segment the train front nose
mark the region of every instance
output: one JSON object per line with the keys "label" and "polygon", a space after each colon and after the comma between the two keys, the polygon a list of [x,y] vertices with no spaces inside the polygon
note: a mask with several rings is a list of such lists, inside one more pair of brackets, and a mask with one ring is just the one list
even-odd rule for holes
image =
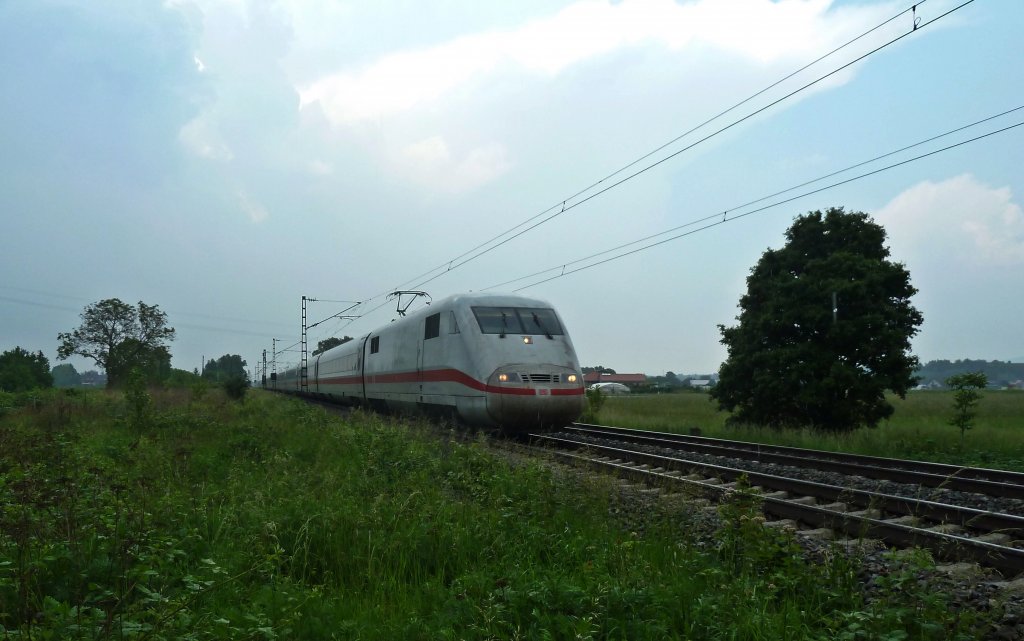
{"label": "train front nose", "polygon": [[511,365],[500,368],[490,375],[487,386],[487,410],[492,420],[507,431],[518,431],[563,426],[577,419],[583,410],[585,402],[582,375],[574,369],[552,365]]}

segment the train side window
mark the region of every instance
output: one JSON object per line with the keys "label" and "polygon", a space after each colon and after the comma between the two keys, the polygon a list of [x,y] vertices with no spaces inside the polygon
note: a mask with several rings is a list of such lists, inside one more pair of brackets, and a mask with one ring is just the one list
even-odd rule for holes
{"label": "train side window", "polygon": [[438,337],[440,333],[440,312],[426,317],[425,322],[424,340]]}
{"label": "train side window", "polygon": [[450,313],[449,334],[456,334],[460,333],[458,324],[454,310],[453,309]]}
{"label": "train side window", "polygon": [[370,354],[374,354],[379,352],[379,336],[376,336],[371,339],[370,350]]}

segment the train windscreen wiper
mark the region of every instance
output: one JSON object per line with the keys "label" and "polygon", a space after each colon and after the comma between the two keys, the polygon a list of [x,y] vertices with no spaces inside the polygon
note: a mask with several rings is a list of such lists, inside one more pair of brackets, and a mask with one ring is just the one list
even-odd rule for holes
{"label": "train windscreen wiper", "polygon": [[506,338],[507,318],[507,314],[504,312],[501,313],[502,323],[502,329],[499,335],[499,338]]}
{"label": "train windscreen wiper", "polygon": [[553,339],[552,335],[546,328],[540,319],[536,312],[532,312],[532,316],[534,323],[538,326],[548,339]]}

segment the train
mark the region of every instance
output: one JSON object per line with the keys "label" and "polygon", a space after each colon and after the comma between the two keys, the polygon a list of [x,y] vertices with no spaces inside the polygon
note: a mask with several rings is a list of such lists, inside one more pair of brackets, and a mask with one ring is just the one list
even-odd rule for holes
{"label": "train", "polygon": [[307,362],[305,386],[299,367],[279,373],[267,384],[275,390],[385,411],[421,413],[451,419],[461,424],[513,434],[566,425],[578,418],[586,405],[583,377],[573,343],[558,312],[548,302],[524,296],[468,292],[430,303],[362,336],[311,357]]}

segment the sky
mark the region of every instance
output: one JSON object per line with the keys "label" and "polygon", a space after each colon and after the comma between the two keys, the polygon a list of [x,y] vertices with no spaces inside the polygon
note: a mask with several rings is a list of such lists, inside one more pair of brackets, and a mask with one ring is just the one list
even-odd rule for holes
{"label": "sky", "polygon": [[[549,301],[562,315],[582,364],[650,374],[713,373],[726,357],[717,326],[735,324],[748,273],[766,249],[782,247],[786,230],[802,213],[834,206],[868,213],[887,230],[892,258],[908,268],[924,322],[912,349],[920,359],[1024,359],[1024,127],[1013,128],[943,151],[938,150],[1024,121],[1024,108],[792,191],[777,193],[1024,105],[1024,3],[1012,0],[932,0],[914,2],[801,0],[596,0],[484,2],[473,0],[338,2],[326,0],[35,0],[0,2],[0,349],[19,347],[42,352],[57,366],[57,334],[77,328],[85,305],[108,298],[159,305],[176,331],[172,365],[189,371],[222,354],[240,354],[251,366],[276,344],[278,369],[298,359],[302,296],[309,296],[309,325],[362,304],[309,330],[310,345],[331,335],[361,335],[395,318],[394,289],[426,290],[434,300],[465,291],[515,291]],[[81,372],[96,366],[77,355],[68,360]],[[879,169],[871,176],[823,188]]]}

